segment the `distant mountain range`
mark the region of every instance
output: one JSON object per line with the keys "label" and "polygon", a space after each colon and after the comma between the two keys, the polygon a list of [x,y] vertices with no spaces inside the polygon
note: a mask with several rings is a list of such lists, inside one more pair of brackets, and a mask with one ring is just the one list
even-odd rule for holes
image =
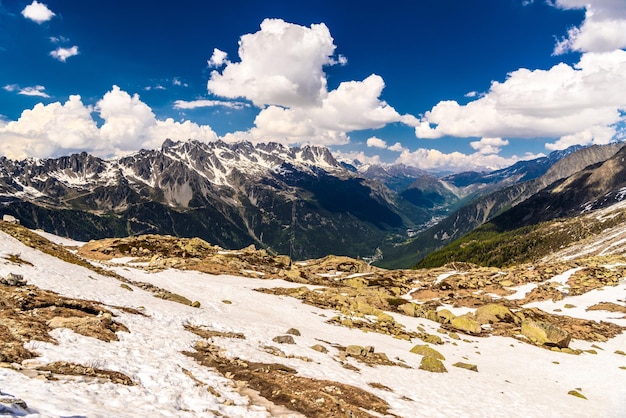
{"label": "distant mountain range", "polygon": [[[599,192],[585,189],[589,186],[571,180],[597,165],[611,160],[623,147],[623,142],[599,146],[592,146],[578,149],[573,152],[566,150],[557,154],[552,153],[548,160],[553,162],[544,166],[545,160],[539,162],[544,168],[549,166],[541,176],[500,188],[477,197],[435,225],[422,232],[409,242],[399,246],[388,246],[382,249],[385,255],[384,266],[391,267],[413,265],[435,250],[445,246],[478,227],[500,215],[500,223],[509,225],[501,228],[513,228],[568,215],[576,211],[577,205],[589,200],[600,199],[608,193],[617,192],[620,187],[622,174],[616,170],[603,172],[610,185]],[[569,189],[570,195],[569,204],[558,204],[564,198],[550,191],[550,186],[562,183],[571,184],[575,183],[579,188],[574,187]],[[500,183],[508,181],[505,176]],[[509,168],[503,171],[512,172]]]}
{"label": "distant mountain range", "polygon": [[608,160],[621,146],[616,144],[602,147],[572,148],[530,161],[521,161],[506,169],[482,173],[461,173],[442,177],[405,165],[380,166],[338,162],[327,148],[317,146],[289,147],[274,143],[266,144],[185,141],[177,143],[167,139],[159,150],[144,150],[121,158],[105,160],[84,153],[53,159],[29,159],[18,161],[0,158],[0,194],[1,212],[15,216],[26,226],[81,240],[152,233],[189,237],[197,236],[225,248],[242,248],[251,244],[298,259],[314,258],[330,254],[366,257],[382,253],[382,265],[404,267],[412,265],[428,253],[480,225],[506,209],[521,203],[555,181],[563,179],[592,164]]}

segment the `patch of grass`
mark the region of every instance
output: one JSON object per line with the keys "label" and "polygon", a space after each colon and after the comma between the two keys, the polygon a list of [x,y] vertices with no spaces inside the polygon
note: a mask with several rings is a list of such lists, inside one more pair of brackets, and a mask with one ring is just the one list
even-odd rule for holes
{"label": "patch of grass", "polygon": [[446,246],[431,253],[418,263],[414,268],[431,268],[440,267],[451,262],[470,262],[481,266],[496,267],[507,267],[519,264],[534,262],[573,243],[598,234],[610,227],[626,222],[626,213],[620,213],[608,219],[598,220],[587,217],[564,218],[532,225],[510,230],[506,230],[492,222],[485,224]]}
{"label": "patch of grass", "polygon": [[21,258],[20,254],[8,254],[10,255],[4,257],[5,259],[14,264],[21,265],[25,265],[32,266],[34,265],[30,262]]}

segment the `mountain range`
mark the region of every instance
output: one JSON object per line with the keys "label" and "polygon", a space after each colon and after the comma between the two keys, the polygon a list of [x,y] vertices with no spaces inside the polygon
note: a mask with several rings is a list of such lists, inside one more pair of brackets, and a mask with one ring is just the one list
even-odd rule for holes
{"label": "mountain range", "polygon": [[[572,148],[491,172],[468,172],[441,176],[404,165],[386,166],[339,162],[327,148],[315,146],[289,147],[275,143],[263,144],[166,140],[159,150],[143,150],[123,157],[106,160],[83,153],[57,158],[14,161],[0,157],[0,199],[3,213],[16,217],[23,225],[83,241],[102,238],[157,233],[185,237],[198,237],[226,248],[242,248],[252,244],[275,253],[287,254],[297,260],[334,254],[366,258],[386,267],[409,267],[432,252],[507,210],[525,201],[556,181],[565,179],[590,165],[604,162],[621,148],[621,144]],[[547,203],[530,200],[538,209]],[[562,213],[551,212],[552,217]]]}

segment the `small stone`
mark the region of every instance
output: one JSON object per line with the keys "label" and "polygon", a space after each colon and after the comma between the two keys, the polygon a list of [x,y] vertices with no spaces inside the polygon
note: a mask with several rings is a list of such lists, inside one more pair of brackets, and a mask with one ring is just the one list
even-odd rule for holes
{"label": "small stone", "polygon": [[123,284],[120,284],[120,287],[126,290],[130,291],[134,291],[134,289],[125,283],[121,283]]}
{"label": "small stone", "polygon": [[195,301],[191,303],[191,307],[195,308],[199,308],[201,305],[199,301]]}
{"label": "small stone", "polygon": [[227,304],[232,304],[232,301],[228,300],[222,300],[222,303]]}
{"label": "small stone", "polygon": [[624,351],[620,350],[616,350],[615,353],[615,354],[622,355],[626,356],[626,353]]}
{"label": "small stone", "polygon": [[454,368],[455,367],[466,369],[471,371],[478,372],[478,370],[477,365],[462,362],[458,362],[453,364]]}
{"label": "small stone", "polygon": [[583,399],[587,400],[587,398],[579,392],[576,390],[571,390],[567,393],[570,395]]}

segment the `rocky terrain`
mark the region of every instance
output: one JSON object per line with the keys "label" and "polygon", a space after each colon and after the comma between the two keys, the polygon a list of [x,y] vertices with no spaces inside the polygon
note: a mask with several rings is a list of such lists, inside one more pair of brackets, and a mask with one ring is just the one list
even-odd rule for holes
{"label": "rocky terrain", "polygon": [[[431,269],[385,270],[356,259],[335,256],[299,261],[252,246],[230,251],[197,238],[151,235],[76,242],[0,221],[0,346],[0,412],[24,416],[314,416],[486,416],[506,410],[508,416],[621,416],[626,393],[619,383],[626,372],[626,259],[623,255],[626,229],[616,225],[532,262],[493,268],[458,262]],[[622,211],[618,204],[595,214],[608,220]]]}

